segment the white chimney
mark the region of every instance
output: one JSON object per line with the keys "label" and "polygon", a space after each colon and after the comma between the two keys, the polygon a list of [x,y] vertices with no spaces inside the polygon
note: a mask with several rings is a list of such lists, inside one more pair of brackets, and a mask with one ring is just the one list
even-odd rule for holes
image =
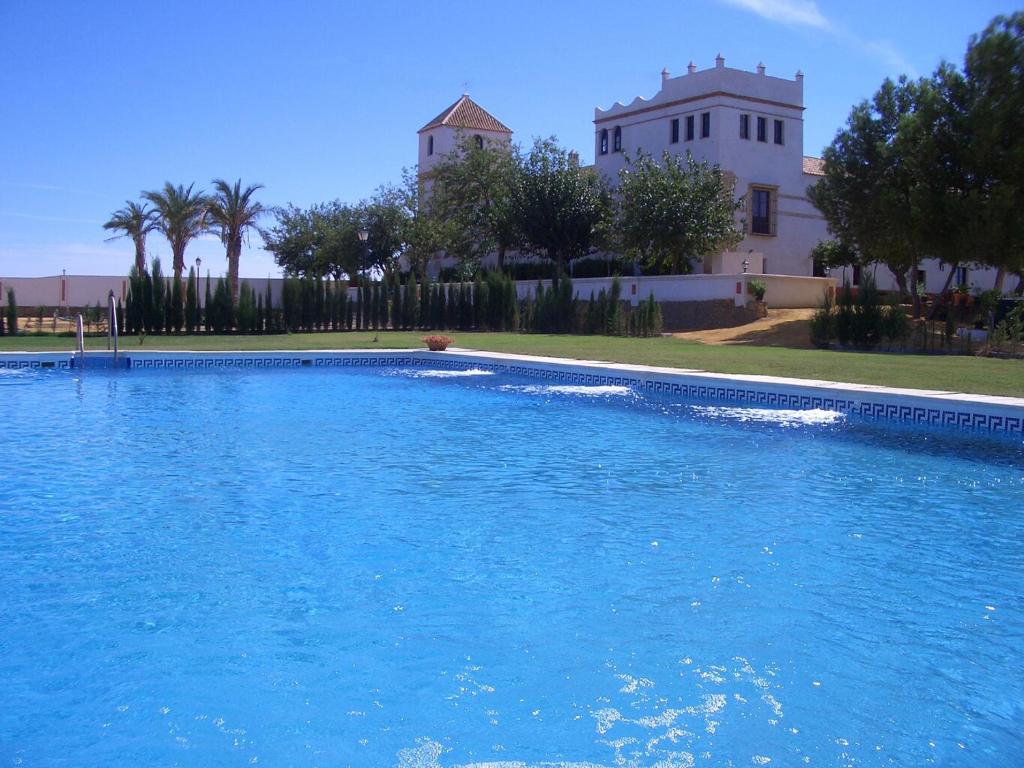
{"label": "white chimney", "polygon": [[725,60],[720,53],[716,56],[715,63],[717,68],[724,68],[725,64]]}
{"label": "white chimney", "polygon": [[804,77],[803,71],[799,70],[796,73],[795,77],[797,81],[802,81]]}
{"label": "white chimney", "polygon": [[670,74],[666,67],[661,71],[661,75],[662,81],[663,83],[669,79],[670,78]]}
{"label": "white chimney", "polygon": [[764,64],[760,62],[757,66],[756,70],[758,75],[764,76],[765,74],[766,68]]}
{"label": "white chimney", "polygon": [[695,64],[691,61],[689,62],[687,69],[687,74],[691,74],[695,73],[697,68]]}

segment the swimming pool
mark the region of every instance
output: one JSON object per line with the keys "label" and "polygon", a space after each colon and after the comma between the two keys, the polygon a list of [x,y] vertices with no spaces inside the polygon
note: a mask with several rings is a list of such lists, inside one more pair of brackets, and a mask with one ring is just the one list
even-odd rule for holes
{"label": "swimming pool", "polygon": [[565,385],[500,374],[393,367],[384,369],[86,372],[0,371],[0,473],[0,754],[7,764],[56,766],[221,765],[357,766],[568,765],[1012,765],[1024,758],[1024,615],[1024,459],[1019,441],[865,422],[827,409],[771,411],[638,393],[626,387]]}

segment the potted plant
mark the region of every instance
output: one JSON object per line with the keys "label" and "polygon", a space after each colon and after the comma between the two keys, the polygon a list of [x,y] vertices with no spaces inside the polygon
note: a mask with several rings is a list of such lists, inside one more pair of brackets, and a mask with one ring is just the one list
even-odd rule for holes
{"label": "potted plant", "polygon": [[422,338],[422,341],[427,344],[428,349],[431,351],[444,351],[450,344],[455,343],[453,339],[445,335],[430,335]]}

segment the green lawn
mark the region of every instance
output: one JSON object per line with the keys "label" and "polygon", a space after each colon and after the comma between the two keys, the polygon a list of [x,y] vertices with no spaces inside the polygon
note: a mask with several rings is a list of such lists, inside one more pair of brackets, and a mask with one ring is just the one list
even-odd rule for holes
{"label": "green lawn", "polygon": [[[715,346],[665,337],[645,339],[606,337],[450,332],[458,346],[478,350],[541,355],[697,369],[716,372],[771,375],[986,394],[1024,396],[1024,361],[960,356],[933,356],[878,354],[749,346]],[[276,350],[421,348],[423,332],[351,332],[260,336],[148,337],[141,348],[136,337],[123,339],[122,350]],[[0,351],[71,351],[75,345],[72,337],[24,336],[16,338],[0,337]],[[87,339],[87,349],[106,349],[105,338]]]}

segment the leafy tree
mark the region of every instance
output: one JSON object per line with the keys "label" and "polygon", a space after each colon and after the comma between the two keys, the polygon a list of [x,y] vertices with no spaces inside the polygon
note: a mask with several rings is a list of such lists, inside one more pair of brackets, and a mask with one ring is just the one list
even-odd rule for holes
{"label": "leafy tree", "polygon": [[274,254],[275,263],[288,275],[301,275],[313,269],[317,245],[317,236],[312,213],[289,204],[285,207],[273,208],[272,213],[276,221],[274,225],[259,230],[266,250]]}
{"label": "leafy tree", "polygon": [[143,192],[143,197],[154,205],[156,217],[156,229],[163,234],[171,246],[173,258],[172,268],[175,279],[180,281],[184,267],[184,254],[189,243],[205,231],[208,226],[209,201],[200,191],[193,192],[194,183],[186,187],[166,182],[162,190]]}
{"label": "leafy tree", "polygon": [[982,33],[971,37],[965,57],[964,68],[968,91],[971,167],[977,180],[976,213],[982,232],[981,239],[990,264],[997,268],[995,288],[1001,292],[1007,271],[1016,272],[1024,283],[1024,134],[1024,11],[1006,16],[996,16]]}
{"label": "leafy tree", "polygon": [[665,151],[660,162],[641,152],[620,171],[618,228],[627,254],[634,255],[647,265],[661,270],[668,269],[674,274],[692,271],[692,260],[730,248],[743,238],[736,224],[735,215],[743,203],[734,198],[734,182],[728,181],[720,168],[695,160],[688,151],[685,159]]}
{"label": "leafy tree", "polygon": [[263,188],[263,184],[254,184],[242,189],[240,178],[232,185],[222,179],[216,179],[212,182],[215,194],[209,199],[208,212],[210,225],[218,230],[222,241],[226,248],[226,256],[228,263],[228,281],[233,302],[237,302],[239,295],[239,264],[243,241],[249,231],[256,229],[256,222],[264,212],[264,206],[252,198],[258,190]]}
{"label": "leafy tree", "polygon": [[519,245],[519,232],[512,214],[511,191],[520,168],[519,156],[515,147],[498,142],[487,142],[480,146],[472,136],[459,136],[454,149],[434,165],[425,180],[429,193],[430,215],[442,224],[443,250],[450,256],[457,258],[465,275],[476,270],[484,257],[496,250],[499,271],[503,269],[506,251]]}
{"label": "leafy tree", "polygon": [[918,150],[908,145],[909,132],[905,126],[901,135],[901,123],[913,121],[919,87],[902,77],[898,82],[886,80],[870,102],[865,101],[853,109],[847,123],[824,153],[824,177],[808,190],[808,196],[823,214],[833,235],[847,247],[858,251],[866,261],[884,263],[894,275],[903,295],[907,294],[907,275],[910,274],[910,291],[918,314],[917,266],[925,253],[926,243],[922,234],[926,228],[929,212],[922,208],[921,178],[912,171],[906,155]]}
{"label": "leafy tree", "polygon": [[526,246],[542,254],[555,264],[557,276],[563,274],[566,260],[585,255],[597,246],[611,217],[610,194],[601,176],[591,168],[581,168],[574,155],[557,145],[553,139],[537,139],[530,151],[522,160],[520,172],[515,175],[509,190],[510,219]]}
{"label": "leafy tree", "polygon": [[140,273],[146,269],[146,236],[157,226],[155,219],[156,213],[145,205],[132,201],[126,201],[125,207],[113,213],[110,219],[102,225],[104,229],[122,232],[108,240],[117,239],[121,237],[131,237],[135,248],[135,267]]}

